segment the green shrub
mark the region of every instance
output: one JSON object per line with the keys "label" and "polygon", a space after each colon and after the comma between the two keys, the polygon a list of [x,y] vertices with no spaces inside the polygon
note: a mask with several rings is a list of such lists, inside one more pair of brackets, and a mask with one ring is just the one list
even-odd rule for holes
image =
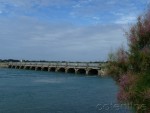
{"label": "green shrub", "polygon": [[130,30],[126,34],[128,41],[129,50],[125,51],[122,46],[117,52],[109,54],[108,67],[107,65],[108,74],[111,74],[112,76],[117,82],[119,86],[120,90],[118,94],[118,100],[122,102],[128,103],[132,103],[133,107],[136,111],[136,113],[150,113],[150,10],[149,10],[142,16],[138,17],[137,22],[136,24],[131,26]]}

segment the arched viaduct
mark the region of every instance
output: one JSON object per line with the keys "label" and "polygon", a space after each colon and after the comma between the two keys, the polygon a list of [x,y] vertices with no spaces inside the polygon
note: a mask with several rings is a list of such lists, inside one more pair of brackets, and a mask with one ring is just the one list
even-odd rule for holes
{"label": "arched viaduct", "polygon": [[91,62],[16,62],[14,63],[10,63],[8,64],[8,68],[23,69],[30,70],[43,71],[58,72],[71,73],[78,74],[93,75],[97,75],[101,76],[104,75],[104,69],[103,67],[104,63],[100,63],[96,62],[97,63]]}

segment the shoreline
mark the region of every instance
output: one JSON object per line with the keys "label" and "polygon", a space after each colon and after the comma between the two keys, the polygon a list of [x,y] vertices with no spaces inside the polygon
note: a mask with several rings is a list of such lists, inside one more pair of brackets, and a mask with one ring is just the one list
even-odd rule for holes
{"label": "shoreline", "polygon": [[0,62],[0,68],[8,68],[8,63],[6,63]]}

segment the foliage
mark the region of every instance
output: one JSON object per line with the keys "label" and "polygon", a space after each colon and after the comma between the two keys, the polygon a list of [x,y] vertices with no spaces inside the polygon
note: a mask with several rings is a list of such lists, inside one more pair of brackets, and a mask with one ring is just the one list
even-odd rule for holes
{"label": "foliage", "polygon": [[149,10],[142,16],[138,17],[137,22],[136,24],[131,26],[129,32],[126,33],[126,34],[128,41],[129,50],[127,51],[126,52],[122,46],[117,52],[109,54],[108,70],[108,74],[111,74],[113,78],[117,81],[118,84],[120,89],[118,95],[118,100],[122,102],[128,103],[132,103],[132,104],[135,109],[137,113],[150,113],[150,10]]}

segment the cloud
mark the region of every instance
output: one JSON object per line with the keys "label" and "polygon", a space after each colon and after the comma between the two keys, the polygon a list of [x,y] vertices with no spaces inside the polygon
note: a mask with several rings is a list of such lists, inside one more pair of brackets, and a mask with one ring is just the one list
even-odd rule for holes
{"label": "cloud", "polygon": [[[119,19],[125,22],[126,24],[131,22],[131,20],[135,20],[133,18],[133,16],[137,17],[142,11],[146,9],[146,7],[148,0],[143,1],[139,0],[135,1],[137,2],[130,0],[122,0],[124,1],[116,0],[92,0],[92,1],[84,3],[85,2],[80,2],[80,7],[74,7],[73,13],[74,15],[72,16],[76,16],[83,17],[92,19],[93,18],[95,20],[95,16],[99,17],[103,23],[109,23],[111,19],[111,23],[116,23]],[[123,15],[115,15],[117,14],[123,14],[124,17],[121,16]],[[129,14],[130,16],[130,17],[128,16]],[[114,12],[116,13],[111,13]],[[132,19],[131,17],[132,15]],[[125,18],[126,16],[126,20]]]}
{"label": "cloud", "polygon": [[120,24],[133,23],[137,20],[137,17],[132,15],[131,16],[129,15],[125,15],[121,16],[117,21],[116,19],[115,23]]}
{"label": "cloud", "polygon": [[0,47],[1,57],[3,58],[7,58],[30,59],[36,59],[59,60],[82,61],[105,60],[107,55],[110,50],[110,48],[115,48],[119,46],[125,39],[123,39],[123,34],[122,29],[121,31],[122,26],[116,25],[100,25],[82,26],[77,26],[67,23],[62,23],[64,24],[59,23],[57,24],[40,22],[35,20],[32,18],[17,18],[19,19],[11,20],[7,19],[3,20],[1,18],[0,23],[0,30],[1,28],[0,35],[1,44]]}
{"label": "cloud", "polygon": [[[112,11],[116,13],[123,13],[127,17],[129,12],[131,16],[135,16],[139,15],[142,10],[143,12],[144,7],[147,5],[149,0],[143,0],[145,1],[137,0],[136,2],[132,0],[125,0],[121,1],[117,0],[0,0],[0,9],[4,14],[4,12],[8,14],[9,15],[13,15],[17,16],[20,15],[25,16],[23,15],[30,16],[35,16],[39,18],[40,17],[45,16],[42,18],[49,18],[47,19],[54,17],[54,19],[57,19],[61,17],[61,19],[65,19],[72,18],[68,16],[75,18],[75,17],[79,19],[79,18],[92,23],[96,19],[92,17],[95,17],[100,18],[100,21],[105,23],[110,19],[112,20],[111,23],[115,22],[119,19],[116,18],[122,18],[118,15],[112,14]],[[64,14],[69,18],[64,18],[62,14]],[[60,17],[57,16],[60,15]],[[125,22],[128,23],[128,21]]]}
{"label": "cloud", "polygon": [[126,23],[127,24],[135,21],[136,16],[144,10],[144,6],[147,4],[148,0],[143,1],[139,0],[135,1],[131,0],[122,0],[124,1],[116,0],[0,0],[0,39],[1,43],[0,46],[1,58],[31,59],[36,60],[44,59],[45,60],[56,60],[79,61],[88,61],[105,60],[107,59],[107,55],[111,48],[115,49],[121,45],[122,43],[126,44],[126,40],[122,29],[127,27]]}

